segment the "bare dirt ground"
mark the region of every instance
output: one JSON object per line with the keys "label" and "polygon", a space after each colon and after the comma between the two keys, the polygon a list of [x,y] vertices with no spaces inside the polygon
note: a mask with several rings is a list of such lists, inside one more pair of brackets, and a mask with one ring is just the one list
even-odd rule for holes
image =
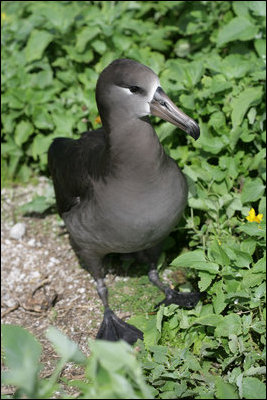
{"label": "bare dirt ground", "polygon": [[[36,336],[43,346],[43,353],[41,361],[44,365],[42,376],[49,376],[53,371],[53,366],[57,360],[57,356],[45,336],[46,329],[53,324],[78,344],[84,354],[89,355],[88,338],[95,338],[97,332],[102,319],[102,305],[96,293],[94,282],[91,276],[81,268],[77,259],[69,243],[68,236],[61,219],[55,214],[48,215],[44,218],[30,216],[23,216],[18,210],[20,205],[24,204],[31,200],[35,194],[43,195],[49,184],[45,178],[41,178],[37,186],[29,185],[2,189],[2,206],[1,249],[2,267],[1,280],[2,288],[1,311],[1,323],[18,325],[27,329]],[[10,237],[10,230],[18,222],[24,223],[26,227],[25,234],[18,240]],[[84,371],[69,364],[63,372],[64,376],[71,378],[81,379]],[[129,278],[108,274],[106,280],[109,287],[119,280],[125,280]],[[124,318],[123,312],[116,310],[119,317]],[[4,393],[12,393],[11,389],[5,388]]]}

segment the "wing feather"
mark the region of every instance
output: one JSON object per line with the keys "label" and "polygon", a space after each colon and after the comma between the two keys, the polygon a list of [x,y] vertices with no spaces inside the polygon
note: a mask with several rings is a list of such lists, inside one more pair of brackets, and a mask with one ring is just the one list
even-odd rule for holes
{"label": "wing feather", "polygon": [[48,163],[54,186],[58,211],[60,215],[68,211],[80,202],[83,197],[91,197],[93,190],[93,180],[98,179],[105,174],[107,163],[107,148],[104,129],[101,128],[95,131],[90,131],[85,133],[77,140],[66,138],[56,138],[51,145],[48,151]]}

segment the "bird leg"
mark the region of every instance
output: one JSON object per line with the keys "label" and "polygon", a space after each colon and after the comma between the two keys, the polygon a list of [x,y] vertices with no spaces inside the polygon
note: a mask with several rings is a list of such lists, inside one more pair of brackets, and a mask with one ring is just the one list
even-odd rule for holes
{"label": "bird leg", "polygon": [[97,291],[103,303],[105,309],[104,312],[104,317],[99,330],[97,334],[96,339],[100,339],[112,341],[124,340],[128,343],[131,344],[135,343],[138,339],[143,339],[143,333],[138,329],[132,325],[128,324],[122,320],[117,317],[113,311],[109,308],[108,301],[108,291],[105,284],[103,279],[97,279]]}
{"label": "bird leg", "polygon": [[164,284],[160,280],[155,264],[152,264],[150,270],[148,274],[149,280],[161,290],[165,293],[166,298],[155,307],[158,308],[161,304],[168,305],[172,304],[176,304],[182,307],[191,308],[195,307],[201,297],[200,293],[195,292],[189,293],[181,293],[172,289],[168,286]]}
{"label": "bird leg", "polygon": [[105,308],[105,309],[108,308],[108,291],[103,279],[97,279],[96,284],[97,282],[97,292],[99,296],[102,301]]}

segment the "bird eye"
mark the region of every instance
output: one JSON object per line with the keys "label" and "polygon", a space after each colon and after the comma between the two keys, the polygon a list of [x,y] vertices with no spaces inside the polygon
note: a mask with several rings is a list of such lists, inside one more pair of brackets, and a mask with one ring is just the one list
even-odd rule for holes
{"label": "bird eye", "polygon": [[133,86],[129,87],[130,92],[132,93],[136,93],[140,92],[140,88],[137,86]]}

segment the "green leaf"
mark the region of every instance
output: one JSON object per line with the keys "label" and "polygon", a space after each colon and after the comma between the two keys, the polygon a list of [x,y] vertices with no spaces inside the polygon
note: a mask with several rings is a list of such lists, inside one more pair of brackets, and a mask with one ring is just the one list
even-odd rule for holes
{"label": "green leaf", "polygon": [[207,271],[212,274],[216,274],[219,270],[219,268],[218,264],[211,262],[206,260],[204,253],[202,250],[196,250],[181,255],[179,256],[171,262],[171,265],[178,267],[182,267],[193,268],[198,270]]}
{"label": "green leaf", "polygon": [[36,383],[37,375],[39,371],[39,361],[41,354],[41,344],[27,331],[21,327],[13,325],[2,325],[3,345],[3,349],[5,357],[5,365],[10,369],[4,372],[3,377],[3,383],[17,386],[19,388],[23,389],[31,396],[33,396]]}
{"label": "green leaf", "polygon": [[231,334],[230,336],[229,334],[229,339],[230,339],[228,343],[229,348],[233,354],[236,354],[239,350],[239,343],[237,335],[233,334]]}
{"label": "green leaf", "polygon": [[211,92],[211,93],[216,94],[225,91],[230,88],[232,87],[232,86],[231,82],[227,81],[225,77],[223,75],[219,74],[213,77],[210,88]]}
{"label": "green leaf", "polygon": [[266,399],[266,385],[258,379],[254,377],[244,377],[242,383],[242,389],[243,395],[245,399]]}
{"label": "green leaf", "polygon": [[47,87],[52,86],[53,82],[53,75],[52,70],[48,69],[50,70],[40,71],[40,72],[35,74],[31,74],[32,80],[32,86],[42,89],[46,88]]}
{"label": "green leaf", "polygon": [[80,11],[76,7],[71,4],[67,6],[63,3],[57,2],[48,3],[42,2],[39,9],[40,14],[44,16],[51,26],[62,33],[64,33],[68,30],[70,26],[75,20],[76,13]]}
{"label": "green leaf", "polygon": [[215,330],[215,335],[220,337],[229,337],[229,335],[234,334],[238,336],[242,333],[242,324],[239,315],[235,314],[230,314],[223,317],[222,316],[222,320],[218,322],[218,323]]}
{"label": "green leaf", "polygon": [[132,349],[130,345],[124,341],[113,342],[102,340],[97,340],[93,341],[90,341],[90,347],[92,352],[90,368],[87,369],[87,376],[91,382],[87,389],[93,389],[89,392],[84,394],[85,398],[147,398],[152,398],[151,392],[142,375],[142,371],[140,365],[137,361]]}
{"label": "green leaf", "polygon": [[223,318],[221,315],[209,314],[210,315],[205,315],[194,319],[193,324],[198,324],[207,326],[211,326],[216,327],[221,321],[222,323]]}
{"label": "green leaf", "polygon": [[138,315],[134,315],[126,321],[130,324],[133,325],[142,331],[144,331],[145,328],[147,323],[147,316],[142,314]]}
{"label": "green leaf", "polygon": [[246,376],[261,375],[266,375],[266,366],[261,366],[263,367],[250,367],[247,371],[246,369],[245,374]]}
{"label": "green leaf", "polygon": [[76,47],[78,52],[82,52],[84,51],[87,44],[89,42],[96,36],[97,36],[100,31],[99,27],[95,27],[89,26],[91,27],[86,26],[77,34],[76,41]]}
{"label": "green leaf", "polygon": [[52,35],[48,32],[47,31],[34,29],[31,33],[30,37],[29,38],[25,49],[26,57],[27,62],[32,62],[32,61],[41,59],[45,50],[48,45],[53,39],[53,35]]}
{"label": "green leaf", "polygon": [[266,57],[266,39],[257,39],[254,41],[254,45],[257,52],[259,56],[263,59],[267,58]]}
{"label": "green leaf", "polygon": [[254,202],[261,198],[264,192],[265,188],[260,178],[250,179],[252,178],[247,178],[242,189],[241,196],[241,200],[243,204],[250,202]]}
{"label": "green leaf", "polygon": [[219,30],[218,35],[218,46],[222,46],[229,42],[236,40],[246,41],[254,38],[257,33],[258,29],[255,25],[250,22],[250,20],[244,17],[237,17],[232,19],[229,23],[225,25]]}
{"label": "green leaf", "polygon": [[221,128],[222,128],[226,125],[226,121],[224,113],[220,112],[222,111],[218,111],[214,113],[213,113],[210,118],[208,124],[208,126],[213,128],[215,131],[220,132]]}
{"label": "green leaf", "polygon": [[204,67],[202,63],[200,62],[192,62],[188,64],[184,66],[183,66],[186,79],[187,79],[187,83],[188,87],[192,87],[196,85],[200,80],[204,72]]}
{"label": "green leaf", "polygon": [[247,88],[243,91],[235,98],[232,100],[231,105],[233,112],[232,110],[231,118],[233,126],[233,128],[240,126],[247,111],[251,106],[260,103],[262,96],[262,87],[258,86],[259,87],[253,87]]}
{"label": "green leaf", "polygon": [[210,251],[213,259],[218,263],[223,266],[226,266],[230,264],[230,260],[227,254],[217,240],[214,240],[210,246]]}
{"label": "green leaf", "polygon": [[54,126],[51,116],[48,112],[48,110],[40,106],[36,106],[34,109],[33,116],[32,114],[34,124],[37,128],[42,129],[47,129],[52,130]]}
{"label": "green leaf", "polygon": [[124,35],[118,34],[120,33],[116,33],[112,36],[112,40],[116,48],[120,49],[122,51],[126,51],[132,44],[131,38]]}
{"label": "green leaf", "polygon": [[247,253],[251,255],[253,255],[254,251],[255,251],[256,245],[257,243],[255,239],[250,238],[243,240],[240,247],[242,251]]}
{"label": "green leaf", "polygon": [[167,352],[168,354],[168,348],[167,346],[155,345],[157,346],[152,346],[151,345],[150,350],[153,354],[153,361],[160,364],[164,363],[168,361]]}
{"label": "green leaf", "polygon": [[[95,357],[99,359],[104,368],[108,370],[112,370],[117,371],[119,370],[127,364],[132,367],[134,366],[136,362],[132,354],[132,350],[129,344],[123,341],[114,342],[112,343],[108,341],[103,340],[90,341],[90,347]],[[103,358],[103,352],[105,355]]]}
{"label": "green leaf", "polygon": [[266,272],[266,255],[265,255],[257,261],[253,267],[252,272],[253,273],[262,273]]}
{"label": "green leaf", "polygon": [[242,56],[238,54],[230,54],[230,55],[224,58],[222,62],[221,69],[222,73],[226,76],[227,79],[240,78],[244,76],[253,68],[253,64],[243,56]]}
{"label": "green leaf", "polygon": [[15,142],[20,148],[21,146],[21,145],[27,141],[30,136],[34,131],[34,128],[32,124],[28,121],[21,121],[16,125],[15,134]]}
{"label": "green leaf", "polygon": [[249,8],[251,9],[252,13],[253,13],[259,16],[266,17],[266,1],[248,1]]}
{"label": "green leaf", "polygon": [[50,145],[52,142],[51,138],[52,137],[48,136],[38,135],[40,136],[35,136],[32,146],[32,156],[35,160],[39,157],[46,154]]}
{"label": "green leaf", "polygon": [[252,223],[247,222],[247,223],[237,228],[237,231],[245,232],[247,235],[251,236],[264,237],[265,235],[265,230],[263,224],[260,224],[256,222],[252,222]]}
{"label": "green leaf", "polygon": [[239,398],[236,387],[230,383],[226,382],[220,377],[216,377],[215,385],[216,389],[216,398],[221,399],[237,399]]}
{"label": "green leaf", "polygon": [[201,131],[200,137],[197,142],[193,143],[196,148],[200,148],[204,150],[213,154],[217,154],[223,149],[224,145],[224,144],[221,138],[212,135],[206,123],[201,122],[199,123],[200,127],[200,133]]}
{"label": "green leaf", "polygon": [[240,1],[236,0],[232,2],[233,8],[233,9],[236,14],[236,15],[241,16],[248,17],[249,15],[249,5],[250,1],[243,2],[241,3]]}
{"label": "green leaf", "polygon": [[49,327],[46,333],[46,336],[55,348],[58,354],[63,358],[65,362],[70,361],[72,361],[76,363],[81,364],[85,363],[86,359],[86,358],[83,354],[79,349],[77,345],[77,344],[70,340],[67,336],[60,332],[57,328],[53,327]]}
{"label": "green leaf", "polygon": [[18,172],[17,172],[19,180],[24,183],[28,183],[31,175],[32,175],[32,169],[25,164],[24,164],[20,166]]}
{"label": "green leaf", "polygon": [[74,125],[76,120],[75,116],[70,113],[66,113],[62,111],[57,111],[52,114],[52,116],[54,123],[56,127],[56,134],[61,135],[67,136],[71,137],[73,128]]}
{"label": "green leaf", "polygon": [[157,129],[157,134],[161,142],[166,138],[172,135],[176,128],[174,125],[170,124],[167,122],[163,122]]}
{"label": "green leaf", "polygon": [[202,262],[206,260],[205,254],[203,250],[193,250],[195,251],[190,251],[181,255],[175,259],[171,262],[171,265],[178,266],[190,267],[192,264],[193,263]]}
{"label": "green leaf", "polygon": [[263,334],[266,332],[266,326],[265,321],[258,321],[254,323],[251,326],[252,329],[258,333],[262,335]]}
{"label": "green leaf", "polygon": [[252,263],[252,259],[251,255],[246,252],[240,250],[235,248],[231,248],[231,250],[233,250],[235,254],[235,263],[238,267],[243,268],[248,268],[251,263]]}
{"label": "green leaf", "polygon": [[214,275],[209,273],[210,272],[199,271],[198,275],[200,279],[198,282],[198,286],[201,291],[205,291],[209,286],[214,278]]}
{"label": "green leaf", "polygon": [[159,331],[156,328],[157,321],[157,317],[155,315],[154,317],[149,319],[146,324],[144,331],[144,342],[147,348],[148,348],[152,345],[156,345],[161,335]]}
{"label": "green leaf", "polygon": [[213,293],[212,300],[213,305],[215,313],[218,314],[219,314],[224,310],[227,305],[223,284],[223,281],[221,280],[219,281],[214,283],[210,290],[211,293]]}
{"label": "green leaf", "polygon": [[182,104],[184,108],[186,108],[190,110],[194,110],[195,108],[195,99],[194,94],[187,95],[183,94],[182,94],[179,99],[181,104]]}
{"label": "green leaf", "polygon": [[66,52],[67,50],[68,55],[70,59],[76,62],[83,63],[88,63],[93,60],[94,56],[92,49],[90,48],[85,51],[81,53],[79,53],[77,49],[75,47],[68,45],[64,45],[63,47]]}
{"label": "green leaf", "polygon": [[43,213],[51,207],[55,202],[55,200],[45,196],[35,196],[31,201],[19,207],[22,213]]}
{"label": "green leaf", "polygon": [[107,47],[105,42],[100,40],[94,40],[96,41],[92,42],[92,46],[95,50],[95,51],[101,55],[106,51]]}

